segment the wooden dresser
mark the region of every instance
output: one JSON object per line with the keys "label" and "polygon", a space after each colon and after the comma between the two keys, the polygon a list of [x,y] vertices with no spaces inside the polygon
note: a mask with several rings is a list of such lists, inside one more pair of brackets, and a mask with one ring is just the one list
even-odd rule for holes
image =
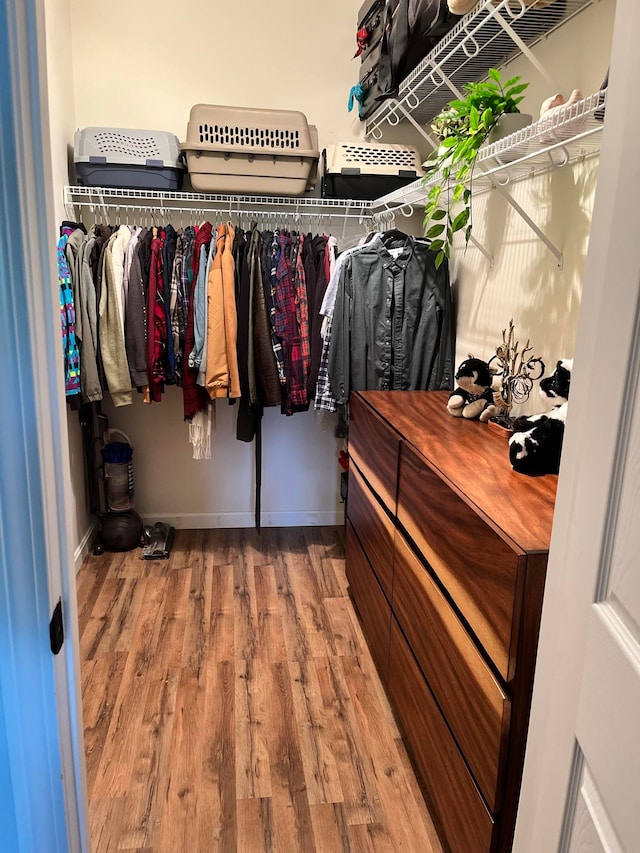
{"label": "wooden dresser", "polygon": [[490,431],[486,425],[453,418],[446,411],[447,392],[375,392],[352,393],[349,438],[350,465],[347,511],[347,572],[351,595],[358,610],[373,657],[393,705],[445,848],[457,853],[511,850],[521,777],[557,477],[527,478],[510,470],[506,440]]}

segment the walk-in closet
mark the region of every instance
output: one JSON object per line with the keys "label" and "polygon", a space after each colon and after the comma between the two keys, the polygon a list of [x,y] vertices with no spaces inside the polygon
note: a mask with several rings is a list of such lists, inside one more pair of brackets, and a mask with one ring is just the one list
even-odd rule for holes
{"label": "walk-in closet", "polygon": [[[620,171],[629,162],[636,119],[626,117],[640,17],[631,0],[330,0],[317,4],[204,4],[188,0],[174,8],[116,0],[107,7],[70,0],[8,0],[6,36],[13,95],[5,110],[14,123],[15,197],[7,177],[6,200],[41,223],[18,248],[26,284],[22,328],[44,386],[32,412],[37,438],[6,446],[18,461],[31,445],[39,465],[20,520],[2,487],[8,558],[48,566],[35,612],[55,660],[37,681],[54,695],[48,765],[61,780],[49,796],[50,847],[14,821],[11,850],[86,853],[205,853],[243,851],[471,853],[631,850],[638,812],[619,791],[632,786],[634,747],[628,737],[637,695],[638,593],[630,563],[637,405],[636,256]],[[496,105],[487,95],[463,114],[485,82],[506,101],[519,126],[477,143]],[[7,767],[15,766],[21,724],[6,692]],[[13,781],[16,816],[29,814],[27,770]],[[14,643],[11,582],[6,580],[6,641]],[[470,139],[450,155],[464,125]],[[618,277],[608,298],[607,269]]]}

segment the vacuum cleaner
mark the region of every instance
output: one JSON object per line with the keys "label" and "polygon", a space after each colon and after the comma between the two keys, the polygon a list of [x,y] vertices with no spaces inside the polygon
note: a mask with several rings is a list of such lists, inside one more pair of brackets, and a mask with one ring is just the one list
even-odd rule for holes
{"label": "vacuum cleaner", "polygon": [[100,529],[93,551],[97,556],[107,551],[128,551],[141,546],[143,559],[165,559],[169,556],[176,530],[169,524],[158,522],[152,526],[145,526],[140,515],[134,510],[133,446],[128,436],[120,430],[109,428],[106,416],[92,404],[93,411],[85,412],[85,417],[81,419],[85,441],[90,511],[96,514],[100,522]]}

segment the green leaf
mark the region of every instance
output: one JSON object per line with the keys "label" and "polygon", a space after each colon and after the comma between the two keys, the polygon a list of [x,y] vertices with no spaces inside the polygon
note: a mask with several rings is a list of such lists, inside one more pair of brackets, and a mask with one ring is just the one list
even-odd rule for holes
{"label": "green leaf", "polygon": [[440,149],[448,150],[458,144],[458,140],[456,136],[450,136],[442,140],[440,144]]}
{"label": "green leaf", "polygon": [[444,245],[444,241],[440,239],[436,240],[431,241],[429,248],[433,251],[440,251]]}
{"label": "green leaf", "polygon": [[443,247],[443,251],[446,258],[449,259],[450,257],[450,253],[451,247],[450,242]]}
{"label": "green leaf", "polygon": [[435,261],[435,267],[437,270],[441,266],[444,261],[445,257],[444,253],[441,249],[436,256]]}
{"label": "green leaf", "polygon": [[504,88],[507,89],[516,84],[521,80],[521,76],[516,76],[504,82]]}
{"label": "green leaf", "polygon": [[425,237],[430,238],[439,236],[443,232],[445,228],[445,224],[437,224],[433,226],[425,233]]}
{"label": "green leaf", "polygon": [[460,143],[453,153],[452,162],[457,163],[464,159],[469,159],[474,149],[474,137],[469,137]]}
{"label": "green leaf", "polygon": [[468,187],[464,192],[463,197],[463,201],[466,205],[470,200],[471,196],[471,191]]}
{"label": "green leaf", "polygon": [[511,87],[505,90],[505,98],[514,97],[512,96],[519,94],[527,89],[529,84],[527,83],[524,83]]}
{"label": "green leaf", "polygon": [[501,83],[501,76],[499,71],[494,68],[490,68],[488,71],[488,76],[499,84]]}
{"label": "green leaf", "polygon": [[489,130],[495,121],[494,116],[492,109],[487,107],[482,114],[482,124],[485,130]]}
{"label": "green leaf", "polygon": [[465,243],[468,244],[472,231],[472,226],[473,225],[469,224],[466,229],[465,234]]}
{"label": "green leaf", "polygon": [[444,219],[447,214],[445,210],[439,209],[438,208],[431,216],[432,219],[438,221]]}
{"label": "green leaf", "polygon": [[453,224],[452,229],[454,233],[461,230],[467,226],[469,220],[470,212],[468,208],[464,208],[455,218]]}
{"label": "green leaf", "polygon": [[480,119],[478,109],[474,106],[472,106],[470,112],[470,130],[473,132],[477,130],[479,125],[479,121]]}
{"label": "green leaf", "polygon": [[461,200],[465,188],[463,184],[459,184],[455,186],[452,197],[453,202],[457,202]]}

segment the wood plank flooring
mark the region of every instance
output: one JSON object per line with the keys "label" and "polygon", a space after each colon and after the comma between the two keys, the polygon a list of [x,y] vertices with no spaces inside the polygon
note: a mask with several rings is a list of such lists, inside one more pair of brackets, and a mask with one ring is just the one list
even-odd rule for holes
{"label": "wood plank flooring", "polygon": [[441,849],[350,601],[344,571],[344,534],[341,528],[288,528],[263,530],[178,531],[169,561],[141,561],[138,551],[88,558],[77,576],[86,757],[93,853],[217,853],[272,851],[334,853],[345,851],[440,853]]}

